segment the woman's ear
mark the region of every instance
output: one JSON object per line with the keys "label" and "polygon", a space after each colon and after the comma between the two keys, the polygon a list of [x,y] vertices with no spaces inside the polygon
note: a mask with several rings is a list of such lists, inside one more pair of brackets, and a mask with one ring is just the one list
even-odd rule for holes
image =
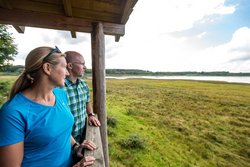
{"label": "woman's ear", "polygon": [[42,68],[45,74],[50,75],[51,73],[51,64],[47,63],[44,63],[42,66]]}

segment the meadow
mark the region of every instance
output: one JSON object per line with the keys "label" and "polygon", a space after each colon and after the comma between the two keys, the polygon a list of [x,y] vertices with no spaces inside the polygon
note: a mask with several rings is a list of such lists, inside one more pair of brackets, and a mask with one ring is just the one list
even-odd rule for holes
{"label": "meadow", "polygon": [[114,167],[118,166],[158,167],[211,167],[215,166],[226,167],[245,167],[250,166],[250,84],[237,84],[218,82],[186,81],[176,80],[145,80],[131,79],[129,80],[107,80],[107,103],[110,164]]}
{"label": "meadow", "polygon": [[[219,82],[176,80],[158,80],[136,79],[117,80],[114,79],[106,81],[106,100],[108,119],[108,133],[110,164],[111,167],[218,167],[250,167],[250,84],[242,84]],[[4,86],[8,88],[13,82],[13,78],[3,78],[0,76],[0,92],[2,97],[5,98],[6,90]],[[90,86],[92,81],[87,80]]]}

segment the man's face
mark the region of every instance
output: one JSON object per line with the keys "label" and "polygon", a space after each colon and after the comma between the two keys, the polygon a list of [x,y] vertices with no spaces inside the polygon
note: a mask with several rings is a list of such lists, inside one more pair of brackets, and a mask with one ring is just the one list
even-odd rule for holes
{"label": "man's face", "polygon": [[81,56],[76,56],[71,62],[72,67],[71,68],[71,74],[76,77],[81,77],[83,76],[86,69],[85,62],[84,58]]}

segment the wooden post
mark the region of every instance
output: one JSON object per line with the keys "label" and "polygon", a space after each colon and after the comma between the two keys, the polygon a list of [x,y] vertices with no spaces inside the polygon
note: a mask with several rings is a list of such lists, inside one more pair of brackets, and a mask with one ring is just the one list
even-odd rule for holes
{"label": "wooden post", "polygon": [[106,103],[106,91],[105,70],[105,44],[104,37],[103,24],[99,22],[97,23],[93,23],[93,31],[91,34],[92,57],[92,62],[93,92],[93,105],[94,113],[95,111],[98,115],[101,125],[100,129],[102,142],[104,158],[105,160],[105,167],[109,167],[109,156],[108,149],[107,128],[107,124]]}

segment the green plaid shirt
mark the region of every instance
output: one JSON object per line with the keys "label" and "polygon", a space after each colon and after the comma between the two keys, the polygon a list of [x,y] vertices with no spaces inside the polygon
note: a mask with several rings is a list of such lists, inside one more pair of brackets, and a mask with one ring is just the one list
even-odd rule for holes
{"label": "green plaid shirt", "polygon": [[90,97],[89,88],[86,82],[87,81],[85,81],[78,79],[77,78],[77,82],[75,84],[70,81],[71,80],[65,79],[65,85],[64,89],[65,89],[67,93],[69,106],[74,117],[74,123],[72,131],[72,135],[77,142],[82,142],[86,119],[86,103],[90,101]]}

